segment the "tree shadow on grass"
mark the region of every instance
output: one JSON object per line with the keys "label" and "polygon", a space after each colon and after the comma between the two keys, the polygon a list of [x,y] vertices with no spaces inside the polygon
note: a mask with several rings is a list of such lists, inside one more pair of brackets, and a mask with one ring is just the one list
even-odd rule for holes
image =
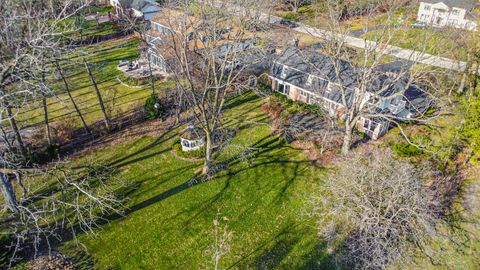
{"label": "tree shadow on grass", "polygon": [[336,250],[329,254],[328,249],[327,242],[319,239],[314,244],[309,251],[300,257],[293,257],[291,253],[297,245],[304,245],[303,239],[307,238],[311,232],[302,228],[303,223],[299,222],[295,223],[292,222],[287,225],[277,234],[263,242],[254,250],[227,268],[228,269],[289,269],[287,268],[304,270],[323,269],[340,269],[336,262]]}
{"label": "tree shadow on grass", "polygon": [[9,246],[11,245],[12,241],[11,237],[8,235],[0,235],[0,269],[7,269],[8,267],[10,257],[10,253]]}
{"label": "tree shadow on grass", "polygon": [[319,239],[319,243],[309,252],[302,257],[303,265],[297,269],[302,270],[320,270],[341,269],[336,262],[336,257],[337,255],[335,250],[333,253],[329,253],[328,250],[327,242]]}
{"label": "tree shadow on grass", "polygon": [[231,99],[228,103],[224,105],[223,110],[225,111],[242,105],[259,99],[259,97],[253,94],[249,94],[245,99],[245,96],[238,96],[234,98]]}
{"label": "tree shadow on grass", "polygon": [[[156,155],[157,154],[152,154],[142,157],[137,158],[131,161],[125,162],[131,158],[141,154],[159,145],[176,137],[177,135],[178,134],[174,133],[169,136],[168,136],[173,130],[174,132],[174,128],[171,128],[161,135],[151,143],[144,147],[138,150],[133,153],[116,160],[116,161],[111,162],[108,166],[114,166],[119,167],[134,163]],[[164,153],[167,149],[165,150],[158,152],[160,153]]]}
{"label": "tree shadow on grass", "polygon": [[[254,171],[256,175],[255,179],[264,179],[263,168],[271,167],[274,168],[281,168],[282,175],[285,179],[280,189],[276,184],[272,188],[279,189],[279,193],[276,198],[272,203],[278,203],[280,199],[285,196],[290,186],[294,184],[295,180],[298,178],[300,169],[303,165],[311,162],[300,160],[301,161],[292,160],[280,155],[270,154],[272,151],[283,148],[290,147],[285,141],[277,137],[268,135],[262,138],[251,146],[256,149],[252,154],[254,161],[247,165],[241,163],[245,163],[244,158],[242,153],[236,155],[226,160],[215,164],[227,168],[222,170],[208,180],[209,181],[224,179],[224,185],[214,196],[201,205],[200,210],[198,207],[178,213],[177,216],[187,213],[191,216],[184,224],[187,226],[196,220],[203,213],[212,207],[216,203],[221,200],[231,187],[235,176],[248,171]],[[269,189],[263,195],[256,198],[256,202],[252,202],[250,207],[244,211],[254,207],[258,206],[257,201],[261,201],[265,195],[273,189]]]}
{"label": "tree shadow on grass", "polygon": [[73,253],[69,254],[69,257],[76,267],[77,269],[86,270],[91,269],[95,269],[95,262],[94,258],[90,255],[89,255],[87,251],[83,249],[79,250],[78,250]]}

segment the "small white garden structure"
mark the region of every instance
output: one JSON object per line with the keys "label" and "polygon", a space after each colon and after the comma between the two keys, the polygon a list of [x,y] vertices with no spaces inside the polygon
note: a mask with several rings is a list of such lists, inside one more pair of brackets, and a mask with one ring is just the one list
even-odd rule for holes
{"label": "small white garden structure", "polygon": [[205,144],[205,138],[203,130],[200,129],[195,127],[194,125],[190,125],[184,130],[180,136],[180,142],[182,147],[182,151],[185,152],[193,151],[201,149]]}

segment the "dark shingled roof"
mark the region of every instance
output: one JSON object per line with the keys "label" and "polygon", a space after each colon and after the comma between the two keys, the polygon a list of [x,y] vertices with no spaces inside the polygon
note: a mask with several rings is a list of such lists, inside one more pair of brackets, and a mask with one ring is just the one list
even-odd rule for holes
{"label": "dark shingled roof", "polygon": [[[340,67],[339,78],[337,78],[334,65],[334,60],[327,56],[311,50],[302,50],[295,47],[289,47],[274,60],[271,70],[272,76],[290,84],[311,92],[330,100],[338,103],[342,103],[342,95],[341,91],[333,91],[327,92],[327,87],[329,82],[337,83],[341,81],[346,89],[346,95],[347,101],[350,101],[353,95],[355,87],[362,76],[362,70],[343,60],[337,60]],[[367,87],[369,91],[383,97],[392,95],[400,91],[404,91],[403,98],[407,105],[407,110],[394,113],[400,117],[413,113],[424,112],[429,106],[425,94],[421,89],[414,85],[409,86],[407,90],[406,82],[402,80],[393,80],[391,76],[410,67],[410,62],[399,61],[388,64],[379,66],[375,71],[375,78]],[[313,75],[309,82],[308,82],[310,75]],[[377,108],[385,113],[384,109]],[[284,65],[288,67],[284,70]]]}
{"label": "dark shingled roof", "polygon": [[[236,62],[241,66],[248,66],[244,71],[251,72],[256,74],[262,72],[270,67],[272,63],[272,55],[267,52],[262,48],[256,45],[257,39],[253,38],[251,39],[244,40],[237,42],[224,44],[216,48],[217,60],[219,63],[223,62],[226,58],[230,58],[235,57]],[[226,60],[232,60],[231,58]]]}
{"label": "dark shingled roof", "polygon": [[478,0],[421,0],[421,2],[427,3],[434,4],[442,2],[443,3],[450,7],[454,7],[466,9],[466,10],[470,11],[480,4]]}

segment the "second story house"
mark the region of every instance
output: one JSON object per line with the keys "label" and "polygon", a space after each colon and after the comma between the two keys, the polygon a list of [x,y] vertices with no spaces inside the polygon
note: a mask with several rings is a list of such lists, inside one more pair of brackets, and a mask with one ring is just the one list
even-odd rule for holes
{"label": "second story house", "polygon": [[161,9],[157,2],[154,0],[110,0],[110,4],[113,6],[116,13],[130,14],[138,18],[141,18],[149,22]]}
{"label": "second story house", "polygon": [[[362,78],[348,61],[339,61],[340,79],[337,75],[332,59],[315,51],[301,49],[294,47],[289,47],[274,60],[270,74],[273,90],[279,92],[290,99],[310,104],[316,104],[322,107],[330,116],[342,118],[345,110],[343,99],[350,100],[356,94],[357,78]],[[371,102],[377,99],[383,101],[372,109],[371,115],[391,116],[396,119],[405,120],[413,119],[428,109],[428,103],[424,92],[414,85],[407,86],[403,80],[389,80],[399,66],[395,64],[378,67],[378,75],[367,88],[368,93],[363,103],[376,104]],[[384,117],[362,117],[357,124],[357,129],[373,139],[379,138],[389,130],[391,123]]]}
{"label": "second story house", "polygon": [[443,27],[447,26],[452,27],[470,30],[476,30],[478,26],[477,20],[474,15],[474,10],[479,4],[479,0],[421,0],[417,17],[418,21],[437,27]]}
{"label": "second story house", "polygon": [[167,72],[167,65],[165,60],[161,53],[158,49],[163,43],[165,39],[169,38],[171,34],[177,33],[182,21],[189,19],[190,17],[180,11],[172,9],[167,8],[163,8],[158,12],[151,18],[148,32],[146,34],[146,39],[149,44],[148,55],[151,64],[164,71]]}

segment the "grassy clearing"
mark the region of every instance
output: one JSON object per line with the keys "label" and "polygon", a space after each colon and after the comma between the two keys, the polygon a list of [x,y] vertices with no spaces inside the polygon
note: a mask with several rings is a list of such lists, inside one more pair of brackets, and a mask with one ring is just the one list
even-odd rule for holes
{"label": "grassy clearing", "polygon": [[65,31],[65,35],[74,40],[93,39],[100,38],[118,32],[120,29],[114,27],[113,22],[107,22],[99,23],[95,20],[87,20],[86,16],[96,15],[103,16],[107,16],[108,12],[112,11],[112,6],[105,6],[103,7],[90,7],[85,10],[81,13],[77,15],[68,18],[60,22],[60,27]]}
{"label": "grassy clearing", "polygon": [[[149,86],[141,88],[129,88],[119,83],[115,78],[121,74],[116,67],[119,61],[124,59],[133,60],[139,56],[139,52],[137,47],[138,41],[132,37],[104,42],[98,45],[87,47],[85,57],[91,65],[95,79],[97,80],[99,88],[103,96],[106,106],[111,116],[117,116],[129,112],[137,107],[142,106],[145,100],[150,95],[151,91]],[[64,61],[62,66],[67,76],[67,80],[73,95],[88,124],[90,124],[102,118],[102,115],[94,89],[91,83],[80,56],[72,56],[68,62]],[[49,83],[52,89],[56,92],[56,96],[48,98],[49,117],[52,122],[59,122],[64,121],[73,122],[76,127],[80,127],[81,123],[74,110],[73,106],[65,92],[63,82],[55,75],[49,78]],[[29,126],[42,123],[43,119],[43,110],[39,102],[35,102],[26,107],[22,108],[19,112],[18,119],[21,126]],[[171,83],[157,83],[158,89],[171,86]]]}
{"label": "grassy clearing", "polygon": [[458,46],[455,41],[451,39],[448,32],[436,31],[438,30],[422,29],[402,28],[400,29],[382,30],[371,31],[361,36],[364,38],[375,41],[384,35],[384,39],[392,37],[391,38],[390,44],[404,48],[419,51],[425,51],[425,53],[458,59],[462,60],[466,59],[466,50]]}
{"label": "grassy clearing", "polygon": [[[203,269],[212,267],[211,257],[206,252],[213,242],[212,223],[218,208],[229,220],[228,225],[233,234],[232,251],[222,259],[222,270],[231,267],[235,269],[256,268],[270,269],[277,268],[300,269],[317,265],[328,267],[328,257],[324,248],[319,242],[311,220],[306,219],[302,214],[306,199],[310,193],[321,181],[325,174],[324,170],[312,166],[302,153],[271,134],[266,115],[260,112],[261,100],[251,95],[230,100],[227,115],[228,126],[239,129],[233,143],[255,148],[255,159],[248,163],[232,160],[229,168],[208,182],[190,185],[189,181],[201,164],[178,160],[171,153],[171,147],[179,130],[174,130],[156,137],[144,137],[116,146],[96,151],[78,162],[89,159],[121,167],[123,177],[132,181],[137,188],[130,196],[128,215],[111,223],[98,232],[98,238],[81,236],[98,269]],[[65,252],[73,255],[81,253],[72,242],[63,247]],[[222,155],[221,159],[225,160],[237,154],[238,150],[233,147]]]}

